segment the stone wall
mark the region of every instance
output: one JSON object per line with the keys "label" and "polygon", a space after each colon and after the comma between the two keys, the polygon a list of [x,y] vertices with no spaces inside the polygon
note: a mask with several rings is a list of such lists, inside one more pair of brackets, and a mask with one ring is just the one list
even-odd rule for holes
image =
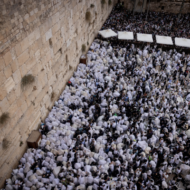
{"label": "stone wall", "polygon": [[[88,48],[99,30],[111,11],[116,1],[112,0],[111,6],[108,4],[108,0],[105,0],[105,5],[103,0],[2,0],[0,3],[0,87],[0,117],[3,113],[8,112],[10,117],[6,124],[0,124],[0,188],[3,184],[5,179],[9,177],[12,171],[18,164],[19,160],[25,151],[27,147],[26,141],[31,131],[37,129],[41,121],[44,120],[55,101],[63,90],[66,83],[73,73],[76,68],[82,53],[81,48],[83,43]],[[35,78],[34,83],[23,89],[21,87],[21,79],[28,74],[32,74]],[[87,22],[86,17],[86,11],[91,12],[91,20]]]}
{"label": "stone wall", "polygon": [[[179,13],[181,8],[182,2],[184,0],[152,0],[150,1],[150,5],[148,5],[149,3],[147,3],[147,7],[149,6],[149,10],[152,11],[161,11],[175,13]],[[185,2],[183,8],[181,12],[184,13],[190,13],[190,0],[185,0]],[[149,0],[146,1],[149,2]]]}
{"label": "stone wall", "polygon": [[[140,12],[141,12],[142,9],[143,13],[145,11],[148,9],[151,11],[161,11],[175,13],[179,13],[183,0],[135,0],[123,0],[124,2],[125,7],[130,10],[133,10],[134,8],[135,3],[136,1],[135,11]],[[183,5],[182,13],[190,13],[190,0],[185,0],[184,7]]]}

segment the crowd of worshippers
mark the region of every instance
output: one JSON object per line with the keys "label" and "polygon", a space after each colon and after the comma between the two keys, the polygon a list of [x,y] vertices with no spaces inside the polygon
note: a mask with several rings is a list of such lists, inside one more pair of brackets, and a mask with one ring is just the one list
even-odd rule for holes
{"label": "crowd of worshippers", "polygon": [[19,189],[28,190],[160,190],[171,190],[178,189],[181,183],[184,188],[188,189],[190,182],[190,135],[189,131],[190,121],[190,96],[188,91],[189,85],[190,56],[173,50],[165,52],[155,46],[152,48],[148,45],[141,50],[132,45],[127,48],[112,47],[107,41],[97,40],[93,42],[87,55],[87,65],[79,64],[77,70],[70,79],[65,89],[47,117],[41,127],[42,139],[38,149],[28,149],[20,161],[18,168],[13,170],[11,178],[6,180],[5,190]]}
{"label": "crowd of worshippers", "polygon": [[173,37],[179,37],[190,38],[190,15],[189,13],[180,15],[180,19],[178,14],[175,14],[163,12],[153,12],[149,11],[147,15],[147,12],[137,12],[133,13],[133,11],[130,11],[122,7],[122,10],[120,4],[119,4],[115,6],[106,22],[104,24],[102,28],[103,29],[111,29],[115,31],[115,32],[120,31],[127,31],[137,33],[144,33],[156,35],[160,35]]}

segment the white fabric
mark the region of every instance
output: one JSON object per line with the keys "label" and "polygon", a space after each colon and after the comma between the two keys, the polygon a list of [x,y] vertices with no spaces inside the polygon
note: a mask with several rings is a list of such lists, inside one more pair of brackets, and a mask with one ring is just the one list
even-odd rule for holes
{"label": "white fabric", "polygon": [[186,131],[186,134],[189,139],[190,137],[190,129]]}
{"label": "white fabric", "polygon": [[59,173],[61,169],[61,167],[59,166],[53,169],[54,176],[55,175],[56,177]]}
{"label": "white fabric", "polygon": [[190,94],[188,94],[186,98],[187,101],[190,101]]}
{"label": "white fabric", "polygon": [[162,36],[156,35],[156,41],[159,45],[160,44],[173,45],[172,38],[168,36]]}
{"label": "white fabric", "polygon": [[123,40],[134,40],[134,37],[133,32],[118,32],[118,39]]}
{"label": "white fabric", "polygon": [[175,38],[175,44],[176,46],[185,47],[190,47],[190,39],[180,38]]}
{"label": "white fabric", "polygon": [[141,147],[144,151],[148,146],[148,145],[146,141],[139,141],[138,143],[139,147]]}
{"label": "white fabric", "polygon": [[117,36],[117,35],[113,30],[109,29],[107,30],[105,30],[99,31],[99,33],[103,38],[107,38]]}
{"label": "white fabric", "polygon": [[151,42],[149,43],[153,42],[153,39],[152,34],[145,34],[137,33],[137,41],[147,42]]}
{"label": "white fabric", "polygon": [[189,166],[185,164],[181,164],[181,166],[180,167],[183,175],[187,175],[188,174],[190,170],[190,166]]}

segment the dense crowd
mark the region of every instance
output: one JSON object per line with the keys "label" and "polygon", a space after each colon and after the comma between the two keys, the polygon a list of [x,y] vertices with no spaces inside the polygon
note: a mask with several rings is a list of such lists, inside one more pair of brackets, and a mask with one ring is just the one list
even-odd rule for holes
{"label": "dense crowd", "polygon": [[[190,94],[189,90],[190,84],[189,74],[190,68],[190,56],[182,52],[178,52],[174,49],[166,52],[156,46],[152,47],[148,45],[141,49],[132,44],[122,48],[116,41],[114,45],[96,38],[87,54],[87,65],[79,64],[77,70],[70,79],[66,87],[41,127],[42,139],[38,149],[28,149],[21,159],[18,168],[13,170],[11,178],[6,180],[6,190],[92,190],[159,190],[190,189],[190,129]],[[134,21],[130,12],[119,13],[115,9],[106,23],[113,23],[114,28],[121,27],[121,23],[114,22],[114,17],[116,21],[125,16],[123,30],[128,26],[139,31],[134,22],[138,23],[139,15],[135,14]],[[163,17],[162,13],[150,13],[148,19],[151,24],[151,16],[157,16],[159,22],[169,23],[170,30],[176,26],[176,17],[167,14]],[[155,32],[162,30],[162,26],[154,23],[160,29],[153,28],[149,29]],[[142,21],[143,30],[149,25]],[[187,31],[183,30],[184,35],[187,35]],[[188,14],[183,17],[188,19]]]}
{"label": "dense crowd", "polygon": [[136,11],[133,15],[133,11],[130,11],[126,9],[118,7],[119,8],[115,7],[112,11],[109,17],[103,26],[103,29],[110,29],[110,28],[116,32],[119,31],[127,31],[137,33],[144,33],[156,35],[161,35],[165,36],[178,37],[190,38],[190,14],[182,14],[179,19],[177,14],[168,13],[162,12],[153,12],[149,11],[147,15],[147,12],[137,13]]}
{"label": "dense crowd", "polygon": [[88,65],[79,64],[78,68],[50,113],[41,129],[43,135],[39,149],[28,149],[21,160],[18,169],[13,170],[13,177],[7,181],[6,190],[13,189],[38,189],[42,190],[49,189],[79,189],[109,190],[126,189],[175,189],[180,181],[184,185],[190,180],[190,176],[186,175],[190,170],[190,162],[189,151],[190,143],[187,132],[190,124],[190,108],[189,104],[190,98],[188,94],[189,80],[190,57],[172,50],[164,53],[161,49],[147,47],[142,50],[136,49],[134,45],[128,48],[114,48],[105,41],[95,40],[88,53]]}

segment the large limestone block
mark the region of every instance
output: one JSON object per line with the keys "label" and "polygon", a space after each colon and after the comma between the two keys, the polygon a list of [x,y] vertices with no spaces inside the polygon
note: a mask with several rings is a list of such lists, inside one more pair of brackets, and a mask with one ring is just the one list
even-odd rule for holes
{"label": "large limestone block", "polygon": [[6,112],[8,109],[10,105],[6,97],[1,101],[0,102],[0,107],[3,112]]}
{"label": "large limestone block", "polygon": [[52,28],[52,35],[54,35],[59,29],[60,31],[60,21],[56,23]]}
{"label": "large limestone block", "polygon": [[3,71],[1,71],[0,74],[0,85],[4,83],[6,79],[6,77]]}
{"label": "large limestone block", "polygon": [[7,100],[8,100],[10,105],[14,102],[16,98],[16,94],[14,89],[10,90],[12,91],[7,95]]}
{"label": "large limestone block", "polygon": [[36,39],[35,34],[33,31],[28,37],[29,45],[30,46],[34,43]]}
{"label": "large limestone block", "polygon": [[12,75],[12,70],[10,65],[8,65],[8,66],[4,68],[4,73],[7,79],[8,78]]}
{"label": "large limestone block", "polygon": [[29,41],[27,36],[26,38],[21,41],[21,44],[20,42],[22,52],[26,50],[29,46]]}
{"label": "large limestone block", "polygon": [[35,40],[38,40],[40,37],[40,29],[38,28],[37,27],[34,31]]}
{"label": "large limestone block", "polygon": [[46,38],[46,42],[47,41],[51,38],[52,38],[52,29],[49,29],[45,34]]}
{"label": "large limestone block", "polygon": [[59,21],[59,17],[60,15],[58,11],[57,13],[52,16],[52,23],[53,25],[57,23]]}
{"label": "large limestone block", "polygon": [[29,53],[28,49],[24,51],[18,58],[18,60],[19,66],[23,65],[29,58]]}
{"label": "large limestone block", "polygon": [[33,57],[29,59],[27,59],[29,60],[25,63],[26,67],[28,73],[31,69],[36,63],[36,59]]}
{"label": "large limestone block", "polygon": [[10,64],[13,74],[19,67],[18,60],[17,59],[13,60],[14,61]]}
{"label": "large limestone block", "polygon": [[20,43],[16,44],[16,46],[14,48],[17,58],[22,52],[22,49]]}
{"label": "large limestone block", "polygon": [[52,24],[52,18],[48,18],[40,27],[40,35],[42,36],[43,35],[51,28]]}
{"label": "large limestone block", "polygon": [[24,101],[24,96],[23,96],[17,100],[17,104],[20,109],[21,109],[22,113],[26,113],[25,112],[27,109],[27,104],[25,100]]}
{"label": "large limestone block", "polygon": [[[33,114],[29,121],[29,130],[31,131],[38,128],[38,126],[40,122],[40,118],[42,117],[42,113],[40,112],[40,108],[36,109],[35,108],[35,113],[33,113]],[[47,108],[44,113],[46,114],[48,112]]]}
{"label": "large limestone block", "polygon": [[2,71],[3,70],[5,66],[5,62],[2,56],[0,56],[0,71]]}
{"label": "large limestone block", "polygon": [[40,71],[41,73],[42,68],[42,64],[36,63],[32,68],[31,70],[34,76],[36,76]]}
{"label": "large limestone block", "polygon": [[12,62],[12,56],[9,50],[3,57],[4,59],[5,64],[8,65]]}
{"label": "large limestone block", "polygon": [[49,86],[47,84],[40,92],[35,100],[35,104],[38,104],[36,105],[40,104],[44,96],[48,91]]}
{"label": "large limestone block", "polygon": [[45,72],[41,72],[38,76],[38,82],[40,82],[40,83],[43,88],[48,81],[47,80],[47,76]]}
{"label": "large limestone block", "polygon": [[9,77],[5,82],[5,88],[8,94],[14,87],[15,85],[15,83],[12,77]]}
{"label": "large limestone block", "polygon": [[19,69],[21,74],[21,78],[22,77],[27,74],[27,68],[26,64],[23,64]]}
{"label": "large limestone block", "polygon": [[21,79],[21,76],[19,68],[18,70],[13,73],[13,77],[15,84],[16,84],[20,83]]}
{"label": "large limestone block", "polygon": [[3,85],[1,86],[0,87],[1,90],[0,91],[0,100],[3,100],[7,94],[6,89],[4,85]]}
{"label": "large limestone block", "polygon": [[63,40],[62,39],[58,41],[57,42],[54,46],[53,48],[54,54],[56,54],[62,46],[63,44]]}

